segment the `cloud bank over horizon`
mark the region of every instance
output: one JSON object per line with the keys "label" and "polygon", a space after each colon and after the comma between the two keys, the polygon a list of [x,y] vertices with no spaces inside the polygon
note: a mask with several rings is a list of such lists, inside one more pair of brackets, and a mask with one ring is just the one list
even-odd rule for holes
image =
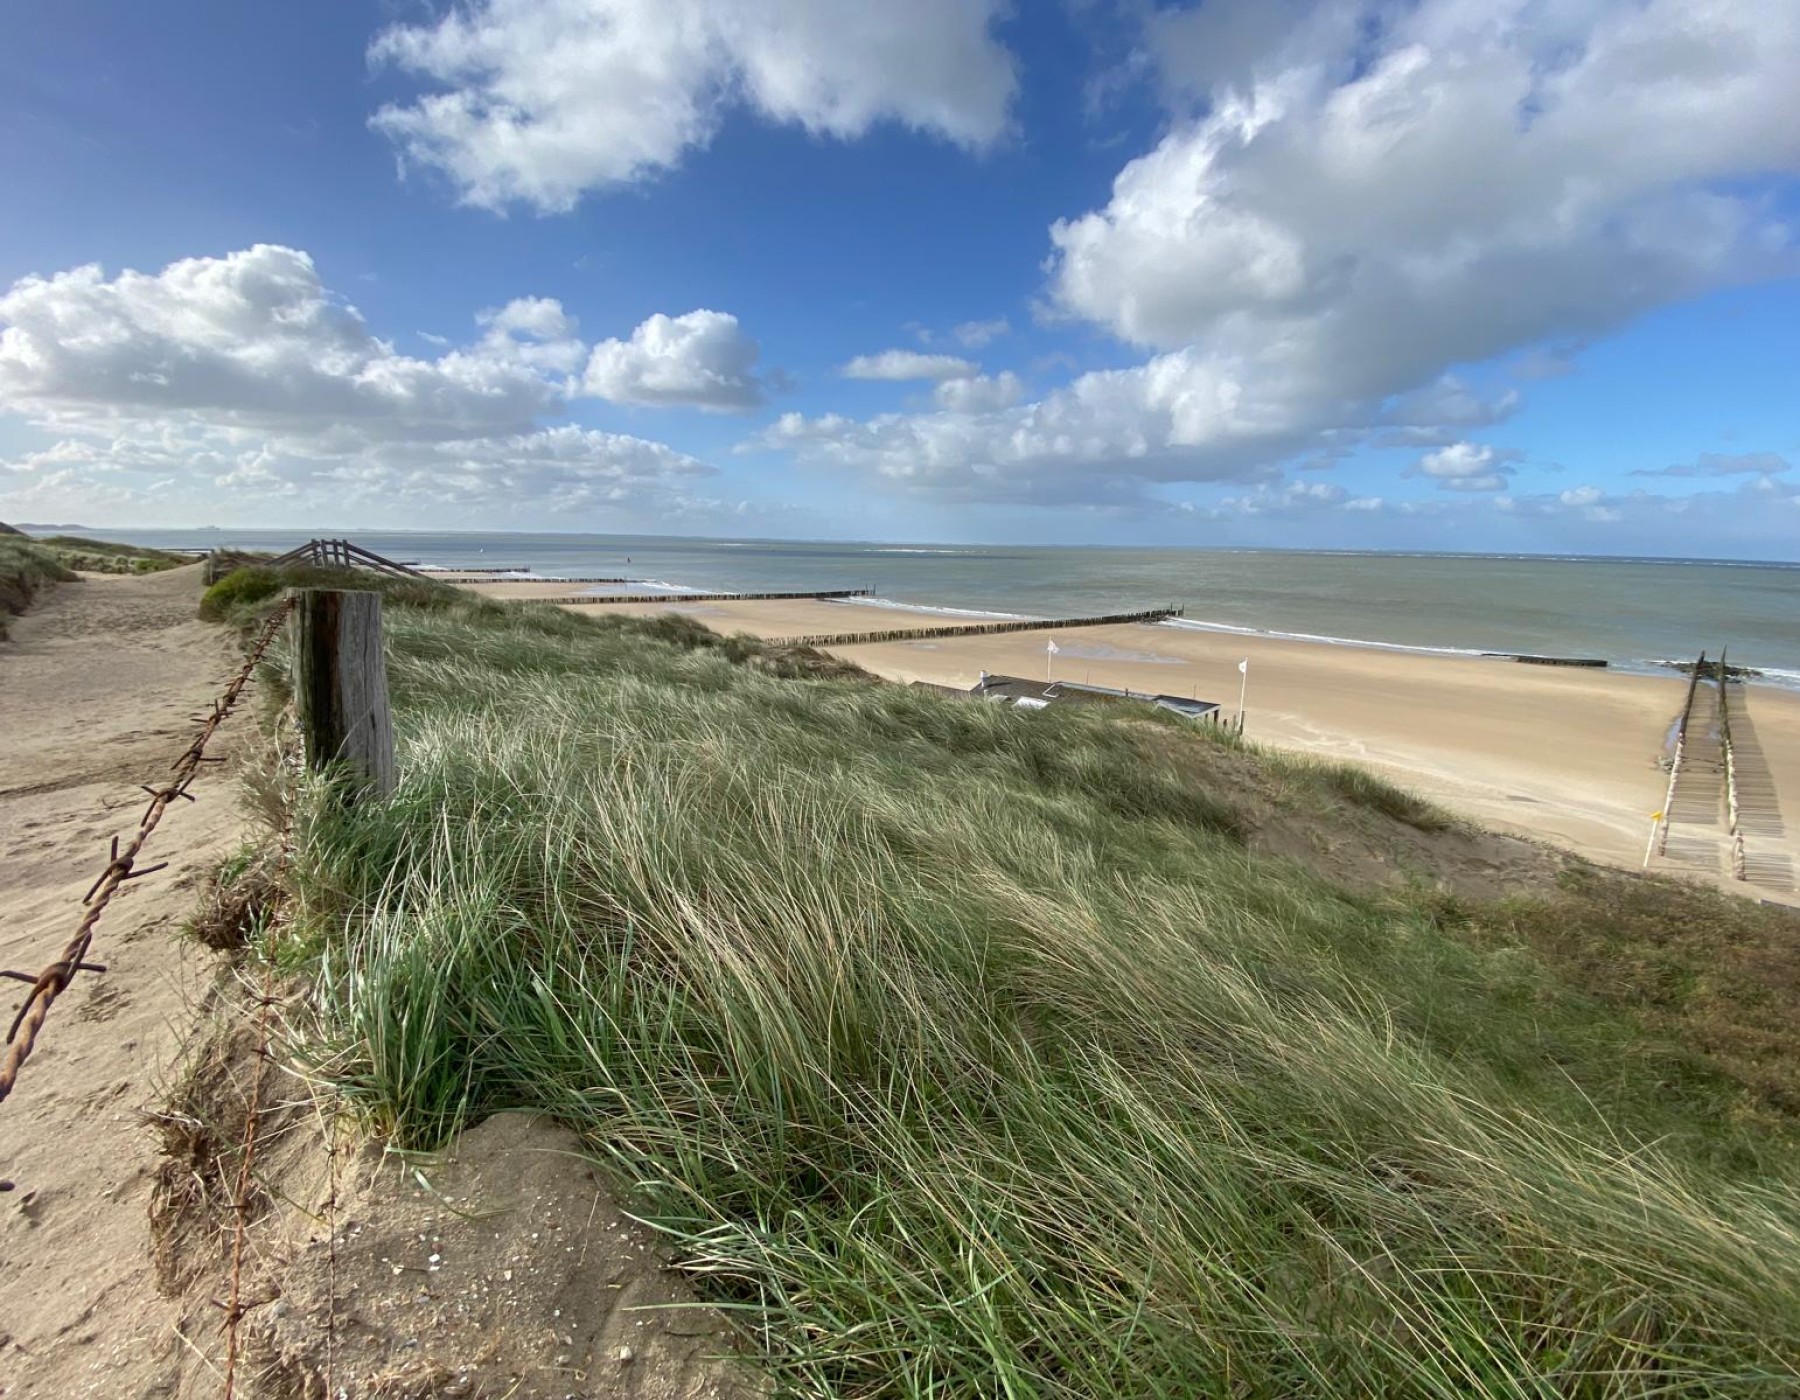
{"label": "cloud bank over horizon", "polygon": [[187,473],[198,487],[287,498],[314,509],[368,502],[504,507],[521,499],[562,511],[588,503],[667,505],[685,483],[715,470],[659,442],[565,425],[543,426],[583,393],[641,401],[713,403],[746,392],[748,360],[731,317],[680,318],[695,335],[663,337],[669,317],[639,327],[631,342],[607,341],[587,352],[573,319],[551,298],[522,298],[479,316],[480,336],[431,360],[405,355],[370,331],[357,309],[325,288],[308,253],[275,245],[258,245],[223,257],[183,259],[152,275],[128,270],[109,278],[97,265],[19,281],[0,298],[0,403],[58,440],[46,449],[0,465],[0,472],[31,478],[21,498],[54,501],[75,478],[101,489],[130,475]]}

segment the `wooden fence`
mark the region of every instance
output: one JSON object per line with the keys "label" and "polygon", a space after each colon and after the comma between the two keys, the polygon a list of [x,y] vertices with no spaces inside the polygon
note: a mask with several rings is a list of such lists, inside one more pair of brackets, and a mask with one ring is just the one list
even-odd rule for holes
{"label": "wooden fence", "polygon": [[205,582],[209,585],[236,568],[251,564],[277,570],[290,567],[305,567],[367,570],[391,576],[423,579],[428,577],[415,569],[387,558],[342,539],[314,539],[273,559],[251,555],[239,550],[219,550],[208,553],[204,572]]}
{"label": "wooden fence", "polygon": [[268,566],[276,569],[298,565],[349,569],[360,568],[396,576],[419,578],[427,577],[417,570],[386,558],[343,539],[315,539],[271,561]]}

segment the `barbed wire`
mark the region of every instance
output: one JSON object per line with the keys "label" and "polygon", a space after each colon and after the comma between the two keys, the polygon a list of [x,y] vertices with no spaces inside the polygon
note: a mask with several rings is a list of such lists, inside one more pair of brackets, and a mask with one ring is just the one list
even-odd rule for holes
{"label": "barbed wire", "polygon": [[122,849],[115,835],[107,864],[83,898],[84,914],[61,956],[35,975],[14,971],[0,971],[0,976],[31,984],[31,989],[7,1031],[5,1056],[0,1059],[0,1102],[8,1096],[31,1053],[51,1007],[80,971],[105,972],[105,966],[87,961],[96,925],[120,887],[166,867],[167,861],[139,868],[135,863],[167,809],[178,800],[195,801],[188,789],[206,762],[222,761],[205,755],[206,744],[236,706],[255,669],[292,611],[293,603],[289,598],[275,608],[242,666],[213,705],[187,749],[171,764],[171,777],[162,787],[141,786],[151,796],[135,835]]}

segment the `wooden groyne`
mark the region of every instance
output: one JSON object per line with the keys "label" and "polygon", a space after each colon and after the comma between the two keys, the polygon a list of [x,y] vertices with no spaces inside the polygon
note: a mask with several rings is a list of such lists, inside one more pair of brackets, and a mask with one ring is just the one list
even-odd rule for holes
{"label": "wooden groyne", "polygon": [[[1731,825],[1731,859],[1735,878],[1767,887],[1785,890],[1795,889],[1794,862],[1788,850],[1775,778],[1762,749],[1752,715],[1752,690],[1739,684],[1733,693],[1723,691],[1722,727],[1727,761],[1727,809]],[[1726,675],[1735,681],[1743,668],[1725,667]]]}
{"label": "wooden groyne", "polygon": [[1559,657],[1534,654],[1500,653],[1485,653],[1485,655],[1502,657],[1520,663],[1545,666],[1588,668],[1608,668],[1609,662],[1604,659]]}
{"label": "wooden groyne", "polygon": [[622,585],[643,584],[644,580],[621,577],[575,576],[541,577],[485,577],[490,573],[530,573],[529,567],[513,570],[470,568],[445,568],[432,570],[430,576],[447,582],[478,583],[482,585],[568,583],[581,583]]}
{"label": "wooden groyne", "polygon": [[[1668,856],[1672,826],[1705,828],[1716,821],[1718,794],[1709,778],[1716,779],[1719,759],[1716,734],[1716,707],[1710,687],[1703,690],[1700,683],[1708,667],[1704,651],[1691,669],[1689,684],[1675,730],[1674,750],[1661,817],[1661,830],[1655,846],[1657,855]],[[1705,864],[1706,843],[1685,832],[1678,844],[1675,858]]]}
{"label": "wooden groyne", "polygon": [[862,645],[895,641],[929,640],[1072,628],[1157,622],[1184,615],[1180,608],[1165,608],[1138,612],[1063,619],[1023,619],[985,623],[959,624],[920,628],[894,628],[871,631],[808,635],[779,639],[774,645],[822,647]]}
{"label": "wooden groyne", "polygon": [[1738,773],[1731,733],[1730,710],[1727,691],[1729,672],[1722,648],[1717,668],[1717,682],[1719,694],[1718,719],[1719,740],[1723,756],[1728,831],[1730,838],[1729,858],[1733,877],[1739,880],[1746,879],[1744,839],[1740,829],[1740,807]]}
{"label": "wooden groyne", "polygon": [[1783,836],[1779,799],[1749,714],[1748,695],[1742,684],[1743,668],[1729,666],[1724,650],[1711,662],[1703,652],[1697,662],[1680,665],[1690,675],[1687,695],[1676,725],[1674,752],[1660,828],[1645,856],[1646,867],[1653,853],[1716,874],[1722,868],[1734,880],[1785,889],[1795,884],[1791,859],[1779,849]]}
{"label": "wooden groyne", "polygon": [[631,604],[663,604],[686,603],[808,600],[829,601],[872,596],[872,590],[866,588],[822,591],[596,595],[562,595],[531,600],[560,605]]}

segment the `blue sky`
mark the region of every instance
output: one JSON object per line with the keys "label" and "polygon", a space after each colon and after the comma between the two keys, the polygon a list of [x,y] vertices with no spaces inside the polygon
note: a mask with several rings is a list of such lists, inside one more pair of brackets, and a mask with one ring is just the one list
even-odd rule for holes
{"label": "blue sky", "polygon": [[913,0],[903,8],[810,0],[475,0],[458,10],[399,4],[275,7],[212,3],[8,7],[0,25],[0,518],[97,524],[553,528],[794,537],[1535,550],[1800,558],[1800,9],[1789,0],[1202,0]]}

